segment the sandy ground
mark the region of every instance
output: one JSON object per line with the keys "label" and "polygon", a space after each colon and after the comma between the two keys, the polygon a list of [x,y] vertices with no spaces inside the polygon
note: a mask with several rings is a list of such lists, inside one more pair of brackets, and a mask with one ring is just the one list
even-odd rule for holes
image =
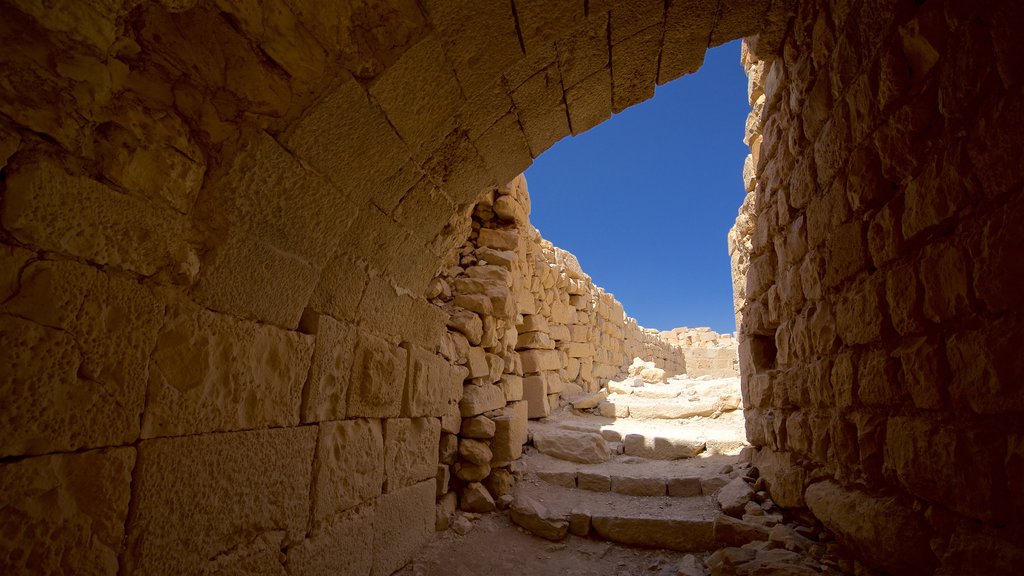
{"label": "sandy ground", "polygon": [[475,519],[473,531],[461,537],[451,530],[441,533],[406,566],[395,574],[403,576],[556,576],[675,576],[685,553],[661,550],[645,550],[570,535],[562,542],[554,543],[531,535],[512,524],[505,513],[496,513]]}

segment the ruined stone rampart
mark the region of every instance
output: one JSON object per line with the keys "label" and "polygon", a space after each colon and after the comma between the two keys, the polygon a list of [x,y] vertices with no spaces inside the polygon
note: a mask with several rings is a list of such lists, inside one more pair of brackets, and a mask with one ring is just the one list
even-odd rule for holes
{"label": "ruined stone rampart", "polygon": [[689,377],[694,378],[702,376],[721,377],[735,377],[739,376],[738,355],[738,340],[731,334],[719,334],[705,327],[693,328],[680,327],[669,331],[661,331],[660,336],[665,342],[681,347],[686,364],[686,372]]}
{"label": "ruined stone rampart", "polygon": [[751,112],[745,137],[751,151],[744,168],[747,196],[729,240],[736,282],[742,381],[748,440],[759,449],[753,461],[768,482],[774,501],[788,507],[807,507],[876,568],[894,574],[964,574],[1012,573],[1022,554],[1021,414],[1024,410],[1019,349],[1021,261],[1012,247],[1021,245],[1023,227],[1021,70],[1006,21],[1021,11],[1009,3],[878,3],[851,10],[849,2],[803,2],[779,54],[757,58],[748,46],[742,59],[749,76]]}

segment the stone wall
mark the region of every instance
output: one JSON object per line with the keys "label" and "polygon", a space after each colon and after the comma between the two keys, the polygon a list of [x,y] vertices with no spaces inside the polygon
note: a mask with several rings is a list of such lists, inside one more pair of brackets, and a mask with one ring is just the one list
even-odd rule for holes
{"label": "stone wall", "polygon": [[733,334],[719,334],[706,327],[694,328],[681,327],[659,333],[664,341],[682,348],[686,366],[686,373],[691,378],[710,376],[715,378],[726,377],[735,377],[739,376],[738,353],[738,342]]}
{"label": "stone wall", "polygon": [[748,47],[742,60],[749,74],[752,112],[746,129],[751,152],[744,170],[749,193],[730,239],[740,310],[740,356],[748,440],[760,449],[754,459],[779,505],[807,508],[852,545],[866,563],[887,573],[1006,574],[1017,571],[1024,554],[1024,492],[1020,481],[1024,366],[1021,362],[1023,261],[1014,250],[1022,241],[1024,158],[1022,76],[1014,38],[1021,23],[1019,7],[1010,2],[808,2],[800,3],[780,53]]}
{"label": "stone wall", "polygon": [[441,463],[438,472],[438,529],[448,526],[456,506],[478,513],[495,509],[495,501],[510,493],[514,480],[511,463],[521,455],[526,438],[526,419],[546,417],[561,400],[597,390],[613,376],[624,377],[634,356],[655,362],[669,374],[685,372],[683,350],[662,340],[657,333],[639,327],[635,320],[625,315],[622,304],[591,281],[572,254],[551,245],[529,222],[530,200],[525,178],[520,176],[507,185],[485,190],[477,203],[467,210],[464,244],[452,254],[444,270],[428,287],[428,298],[448,315],[448,331],[442,338],[441,352],[465,377],[461,401],[442,418]]}

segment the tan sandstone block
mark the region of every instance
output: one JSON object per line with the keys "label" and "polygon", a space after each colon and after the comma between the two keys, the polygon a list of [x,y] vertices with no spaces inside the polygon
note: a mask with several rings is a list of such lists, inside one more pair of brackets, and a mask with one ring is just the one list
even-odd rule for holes
{"label": "tan sandstone block", "polygon": [[147,406],[142,423],[142,437],[172,436],[263,427],[298,425],[303,386],[307,377],[314,345],[314,337],[284,330],[271,326],[244,321],[191,306],[184,306],[170,311],[157,339],[150,374]]}
{"label": "tan sandstone block", "polygon": [[380,495],[385,475],[385,453],[382,426],[379,420],[356,419],[334,422],[325,422],[320,425],[316,459],[313,466],[314,482],[312,493],[313,501],[313,520],[316,526],[328,524],[339,513]]}
{"label": "tan sandstone block", "polygon": [[349,417],[373,417],[377,418],[398,417],[401,411],[407,365],[407,351],[367,332],[361,332],[356,347],[350,382],[347,413]]}
{"label": "tan sandstone block", "polygon": [[599,70],[577,84],[566,90],[565,96],[573,135],[577,135],[590,129],[611,117],[612,111],[612,80],[611,71],[607,68]]}
{"label": "tan sandstone block", "polygon": [[114,448],[71,454],[60,454],[30,458],[0,465],[0,528],[0,570],[9,575],[53,573],[96,574],[118,575],[118,561],[131,492],[131,476],[136,457],[135,448]]}
{"label": "tan sandstone block", "polygon": [[459,403],[459,409],[463,418],[471,417],[503,407],[506,403],[504,391],[499,386],[492,384],[479,385],[475,384],[463,386],[463,396]]}
{"label": "tan sandstone block", "polygon": [[502,411],[502,414],[494,419],[495,427],[495,433],[490,446],[492,453],[491,465],[495,468],[499,468],[517,459],[522,455],[523,445],[527,442],[529,409],[528,403],[524,401],[510,402]]}
{"label": "tan sandstone block", "polygon": [[487,88],[511,65],[522,56],[511,4],[502,3],[449,2],[437,0],[428,0],[425,4],[443,45],[465,94],[469,96],[479,93]]}
{"label": "tan sandstone block", "polygon": [[186,261],[193,254],[185,241],[188,225],[182,215],[168,207],[155,205],[147,201],[120,193],[94,180],[70,175],[55,163],[47,162],[23,167],[8,176],[2,221],[3,227],[24,243],[150,276],[165,267],[174,267]]}
{"label": "tan sandstone block", "polygon": [[[260,535],[278,547],[301,541],[306,531],[309,511],[310,473],[316,437],[315,427],[213,434],[143,441],[139,446],[138,463],[134,472],[132,508],[129,518],[126,551],[122,558],[122,573],[167,574],[201,573],[215,558],[243,547]],[[267,559],[276,563],[276,556]]]}
{"label": "tan sandstone block", "polygon": [[560,40],[557,45],[558,62],[565,87],[574,87],[588,77],[606,67],[608,63],[608,19],[605,12],[592,16],[581,26],[568,36]]}
{"label": "tan sandstone block", "polygon": [[307,423],[343,419],[346,415],[346,406],[356,334],[355,328],[349,324],[338,321],[328,315],[320,314],[307,310],[304,314],[301,327],[303,332],[315,335],[315,341],[308,379],[304,388],[302,402],[303,409],[302,422]]}
{"label": "tan sandstone block", "polygon": [[439,454],[438,448],[440,436],[440,422],[438,418],[418,418],[408,419],[385,419],[383,429],[385,461],[385,483],[387,492],[391,492],[436,476]]}
{"label": "tan sandstone block", "polygon": [[715,21],[717,6],[704,0],[683,0],[669,3],[665,16],[665,29],[658,83],[663,84],[686,74],[696,72],[703,63],[711,31]]}
{"label": "tan sandstone block", "polygon": [[197,301],[213,309],[229,312],[236,316],[270,323],[292,330],[298,325],[302,312],[316,285],[317,270],[306,259],[284,252],[271,244],[233,232],[224,243],[207,256],[202,266],[202,274],[195,293]]}
{"label": "tan sandstone block", "polygon": [[563,37],[584,19],[584,7],[581,2],[570,0],[520,0],[515,3],[519,26],[527,56],[543,52],[553,40]]}
{"label": "tan sandstone block", "polygon": [[553,350],[525,350],[520,352],[520,356],[523,364],[523,369],[525,373],[531,373],[552,370],[559,370],[561,367],[561,360],[557,351]]}
{"label": "tan sandstone block", "polygon": [[509,174],[521,174],[532,162],[531,151],[526,137],[522,130],[517,114],[513,111],[504,115],[473,141],[485,163],[494,173],[496,178],[500,181],[507,179]]}
{"label": "tan sandstone block", "polygon": [[612,47],[611,65],[613,86],[612,97],[612,110],[617,113],[633,105],[653,97],[658,71],[658,58],[663,26],[659,24],[644,30]]}
{"label": "tan sandstone block", "polygon": [[402,417],[441,416],[449,405],[456,403],[461,397],[465,371],[463,367],[452,366],[441,357],[412,344],[405,344],[408,354],[409,363],[407,373],[408,377],[402,407]]}
{"label": "tan sandstone block", "polygon": [[[376,79],[370,86],[370,94],[381,106],[403,140],[414,149],[420,150],[439,140],[454,127],[454,116],[463,99],[461,90],[437,37],[428,35],[406,51],[399,60]],[[413,96],[430,93],[430,98]]]}
{"label": "tan sandstone block", "polygon": [[372,568],[373,556],[367,552],[373,548],[375,511],[371,504],[345,512],[316,531],[299,545],[288,549],[285,566],[289,575],[300,576],[327,576],[341,574],[368,574]]}
{"label": "tan sandstone block", "polygon": [[371,574],[375,576],[388,576],[407,563],[411,558],[428,540],[434,531],[435,521],[435,482],[432,478],[417,484],[384,495],[376,501],[374,522],[373,567]]}
{"label": "tan sandstone block", "polygon": [[28,266],[21,272],[21,289],[0,308],[0,366],[0,390],[5,400],[0,406],[0,418],[6,431],[0,444],[0,455],[53,452],[129,443],[138,438],[139,416],[143,412],[146,372],[163,309],[157,297],[132,278],[102,273],[91,267],[68,261],[39,261]]}
{"label": "tan sandstone block", "polygon": [[[378,108],[371,103],[361,85],[353,79],[347,78],[336,88],[326,93],[306,111],[305,116],[297,122],[282,140],[286,147],[309,163],[343,190],[349,191],[355,197],[370,198],[386,208],[390,203],[381,197],[381,184],[408,162],[410,155],[408,148],[398,136]],[[320,20],[325,6],[318,3],[316,7],[317,17],[311,20]]]}
{"label": "tan sandstone block", "polygon": [[537,157],[557,141],[570,133],[564,102],[564,97],[557,66],[553,64],[530,77],[511,94],[533,157]]}

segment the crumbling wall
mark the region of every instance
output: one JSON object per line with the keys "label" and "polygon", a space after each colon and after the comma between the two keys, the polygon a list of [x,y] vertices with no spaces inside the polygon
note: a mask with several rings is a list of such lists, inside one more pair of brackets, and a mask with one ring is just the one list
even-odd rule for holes
{"label": "crumbling wall", "polygon": [[598,389],[611,377],[625,373],[635,355],[655,362],[669,374],[685,372],[683,350],[662,340],[657,333],[640,328],[635,320],[626,316],[621,303],[592,283],[571,253],[552,246],[529,222],[530,200],[525,178],[520,175],[506,186],[487,189],[465,215],[465,243],[451,255],[443,272],[430,283],[427,297],[449,316],[440,351],[464,377],[462,399],[443,416],[438,479],[438,529],[447,527],[457,506],[472,512],[492,511],[514,484],[513,462],[522,454],[527,419],[544,417],[559,406],[560,400]]}
{"label": "crumbling wall", "polygon": [[1024,213],[1024,111],[1016,37],[1021,10],[1011,2],[862,3],[813,1],[801,3],[780,53],[744,51],[752,109],[746,137],[752,151],[744,170],[749,193],[730,239],[740,310],[740,356],[748,440],[759,448],[754,459],[779,505],[808,508],[874,567],[890,573],[994,574],[1016,572],[1024,555],[1024,492],[1020,481],[1024,366],[1018,349],[1022,336],[1021,292],[1024,269],[1014,247],[1021,245]]}
{"label": "crumbling wall", "polygon": [[720,334],[706,327],[694,328],[679,327],[668,331],[662,331],[659,336],[665,341],[681,348],[685,359],[687,375],[692,378],[710,376],[715,378],[726,377],[735,377],[739,376],[738,353],[738,340],[731,334]]}

